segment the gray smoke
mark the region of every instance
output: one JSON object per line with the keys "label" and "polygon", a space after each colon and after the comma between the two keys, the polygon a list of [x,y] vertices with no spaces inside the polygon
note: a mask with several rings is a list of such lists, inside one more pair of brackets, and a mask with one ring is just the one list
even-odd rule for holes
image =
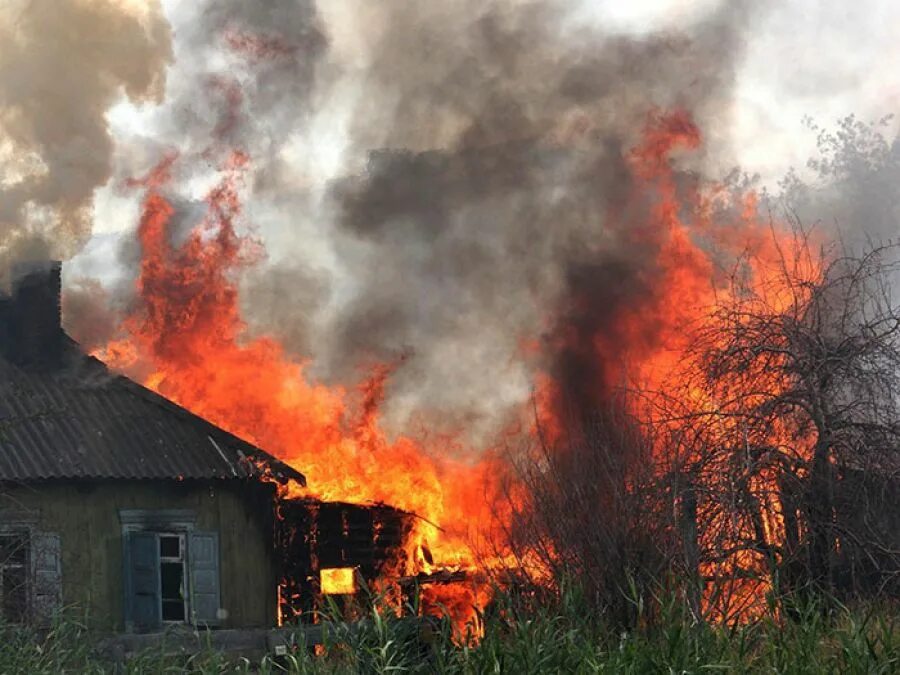
{"label": "gray smoke", "polygon": [[[123,140],[115,165],[119,178],[143,174],[166,150],[179,151],[172,196],[184,223],[202,198],[202,185],[234,148],[248,152],[252,162],[246,190],[247,217],[268,246],[269,261],[243,278],[242,302],[252,332],[278,335],[293,353],[313,358],[311,373],[328,381],[355,382],[372,361],[403,361],[389,384],[386,410],[392,430],[403,430],[419,419],[439,428],[466,428],[475,439],[489,437],[528,396],[536,367],[553,372],[587,401],[601,393],[580,385],[597,379],[583,353],[593,336],[614,334],[620,313],[654,295],[654,241],[637,240],[633,230],[652,206],[626,200],[633,182],[626,158],[652,110],[683,109],[697,121],[718,164],[723,161],[736,69],[760,2],[721,2],[709,16],[679,30],[631,37],[605,32],[578,19],[572,5],[558,0],[342,3],[314,7],[310,1],[208,2],[174,4],[169,16],[176,28],[175,59],[163,105],[143,118],[141,129]],[[574,335],[575,352],[547,362],[528,345],[563,333]],[[707,165],[705,153],[681,159],[685,186]],[[127,246],[125,273],[133,269],[133,246]]]}
{"label": "gray smoke", "polygon": [[[652,34],[640,39],[606,34],[574,22],[561,3],[459,3],[387,11],[364,78],[353,135],[359,153],[374,148],[362,173],[334,182],[329,195],[335,223],[334,246],[353,279],[354,291],[329,326],[328,353],[318,353],[338,377],[347,378],[346,368],[367,358],[383,360],[411,353],[394,377],[390,399],[396,421],[418,412],[477,433],[493,429],[504,411],[527,396],[535,366],[550,370],[579,408],[598,404],[608,364],[598,362],[592,343],[599,336],[615,341],[618,317],[653,299],[661,272],[655,268],[657,242],[636,235],[650,205],[627,203],[634,181],[625,158],[651,110],[688,110],[703,131],[727,128],[730,96],[750,16],[745,3],[724,3],[711,17],[678,33]],[[565,333],[567,346],[548,363],[529,358],[522,344],[543,334],[548,343]],[[703,170],[702,154],[692,169]]]}
{"label": "gray smoke", "polygon": [[77,252],[91,233],[93,191],[110,178],[113,147],[104,114],[124,94],[133,101],[160,100],[166,67],[171,55],[169,26],[157,1],[142,3],[107,0],[9,0],[0,7],[0,215],[0,269],[5,271],[16,258],[67,257]]}
{"label": "gray smoke", "polygon": [[844,243],[852,247],[871,242],[896,241],[900,231],[900,140],[890,132],[891,117],[869,122],[848,115],[833,126],[819,124],[810,119],[807,125],[817,134],[818,153],[808,164],[805,177],[793,170],[783,181],[774,202],[778,208],[786,209],[797,217],[805,227],[825,229],[838,235]]}

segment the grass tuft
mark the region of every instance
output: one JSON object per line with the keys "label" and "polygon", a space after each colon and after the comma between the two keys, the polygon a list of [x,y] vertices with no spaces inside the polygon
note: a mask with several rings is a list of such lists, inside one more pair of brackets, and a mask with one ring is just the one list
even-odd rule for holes
{"label": "grass tuft", "polygon": [[[350,625],[325,618],[327,642],[320,656],[302,648],[284,657],[267,657],[256,663],[208,649],[192,655],[151,650],[128,661],[125,673],[259,673],[263,674],[438,673],[678,673],[752,672],[789,673],[900,673],[900,614],[895,606],[870,603],[853,606],[807,601],[793,606],[778,618],[769,617],[747,625],[728,628],[698,623],[682,601],[675,597],[654,598],[652,603],[632,599],[639,613],[654,605],[653,617],[639,616],[632,629],[624,631],[588,610],[588,604],[576,587],[567,587],[554,602],[525,610],[512,598],[504,596],[483,618],[486,631],[480,643],[457,644],[446,621],[421,624],[398,618],[375,606],[363,621]],[[68,617],[41,633],[17,626],[0,626],[0,673],[100,673],[115,672],[91,647],[92,641],[83,624]]]}

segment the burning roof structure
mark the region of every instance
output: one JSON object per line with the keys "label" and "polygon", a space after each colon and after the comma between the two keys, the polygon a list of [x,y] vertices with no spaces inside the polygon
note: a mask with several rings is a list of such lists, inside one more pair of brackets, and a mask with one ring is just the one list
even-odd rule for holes
{"label": "burning roof structure", "polygon": [[12,294],[0,300],[0,481],[28,481],[58,479],[248,479],[264,477],[305,484],[305,477],[297,470],[123,376],[110,372],[102,362],[84,353],[60,328],[60,263],[44,263],[19,268]]}
{"label": "burning roof structure", "polygon": [[[285,485],[305,486],[304,474],[254,446],[123,376],[111,373],[102,362],[85,354],[60,325],[60,263],[36,263],[16,268],[11,292],[0,297],[0,507],[0,539],[6,553],[0,563],[4,584],[0,605],[7,620],[45,620],[63,604],[87,603],[112,628],[152,631],[166,623],[183,622],[233,626],[272,625],[276,620],[274,586],[280,587],[278,611],[283,620],[305,620],[322,593],[355,594],[358,580],[372,585],[386,569],[401,565],[405,540],[411,529],[411,516],[391,507],[328,503],[312,499],[277,499]],[[106,552],[109,544],[124,555],[123,600],[108,592],[123,564]],[[15,561],[33,561],[32,572]],[[346,575],[343,586],[328,581]]]}
{"label": "burning roof structure", "polygon": [[[100,360],[87,354],[62,329],[60,319],[60,262],[42,262],[16,266],[10,293],[0,296],[0,486],[0,538],[6,549],[13,539],[24,560],[42,560],[50,569],[18,574],[11,565],[18,553],[0,561],[0,571],[16,583],[0,597],[5,618],[45,620],[61,604],[86,602],[114,628],[153,630],[166,623],[200,621],[209,626],[263,625],[276,622],[274,585],[278,586],[277,614],[281,621],[308,621],[324,594],[354,596],[363,586],[378,587],[385,577],[396,580],[407,570],[406,545],[416,518],[392,506],[328,502],[295,493],[306,485],[306,477],[295,468],[126,377],[111,372]],[[98,592],[91,577],[108,589],[118,563],[109,560],[97,542],[113,540],[124,554],[123,602]],[[201,563],[209,566],[202,598],[200,581],[189,580]],[[72,519],[106,530],[81,537]],[[238,601],[238,593],[254,593],[256,602]]]}

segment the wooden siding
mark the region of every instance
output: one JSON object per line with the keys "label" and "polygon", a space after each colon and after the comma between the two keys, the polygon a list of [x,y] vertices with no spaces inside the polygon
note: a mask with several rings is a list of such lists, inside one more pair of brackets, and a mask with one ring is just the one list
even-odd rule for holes
{"label": "wooden siding", "polygon": [[221,602],[228,615],[221,624],[225,628],[272,627],[276,621],[276,574],[272,546],[272,509],[274,488],[269,485],[242,482],[113,481],[93,483],[53,482],[0,486],[0,520],[30,513],[36,530],[59,533],[61,541],[63,605],[86,614],[89,624],[99,630],[120,631],[124,629],[124,583],[122,526],[119,515],[119,509],[163,510],[168,509],[187,509],[196,513],[196,530],[218,531],[220,544]]}

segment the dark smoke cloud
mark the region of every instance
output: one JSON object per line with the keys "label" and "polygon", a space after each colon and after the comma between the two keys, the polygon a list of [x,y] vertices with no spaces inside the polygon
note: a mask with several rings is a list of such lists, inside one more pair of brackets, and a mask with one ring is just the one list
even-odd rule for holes
{"label": "dark smoke cloud", "polygon": [[98,280],[84,277],[67,280],[63,301],[63,313],[67,316],[78,317],[78,342],[88,353],[104,346],[115,337],[118,326],[118,317],[111,298]]}
{"label": "dark smoke cloud", "polygon": [[[269,246],[269,263],[245,277],[241,297],[251,330],[283,337],[291,351],[314,358],[312,373],[331,381],[355,382],[361,365],[404,359],[389,384],[386,412],[395,431],[420,416],[441,427],[463,426],[475,437],[485,437],[528,397],[535,367],[551,368],[572,390],[597,378],[578,349],[549,364],[530,358],[529,343],[571,328],[583,344],[594,334],[614,331],[619,310],[653,291],[653,242],[638,242],[627,226],[646,214],[647,203],[612,224],[609,213],[623,210],[632,179],[624,158],[652,109],[688,110],[707,135],[719,162],[730,117],[735,70],[759,2],[723,2],[708,18],[678,30],[635,37],[611,34],[576,19],[572,4],[555,0],[339,3],[326,6],[286,0],[264,3],[210,1],[174,5],[170,18],[176,27],[175,58],[164,105],[147,117],[141,131],[123,141],[115,169],[121,178],[141,174],[168,149],[181,153],[172,189],[182,219],[202,196],[191,186],[215,171],[225,152],[237,148],[251,155],[246,214]],[[703,171],[704,154],[685,160],[685,169]],[[576,394],[589,400],[597,394],[589,388]]]}
{"label": "dark smoke cloud", "polygon": [[336,248],[351,270],[357,290],[334,320],[329,362],[336,370],[365,358],[391,359],[405,348],[414,354],[394,376],[394,394],[407,395],[408,410],[393,410],[400,417],[411,409],[455,412],[471,426],[495,424],[498,410],[522,394],[521,383],[530,381],[520,344],[544,328],[550,336],[566,332],[568,345],[548,367],[577,407],[596,404],[608,365],[597,360],[592,344],[599,337],[614,342],[621,313],[652,298],[661,272],[655,268],[655,242],[637,238],[635,230],[651,204],[629,205],[643,213],[621,213],[633,182],[624,158],[651,110],[687,109],[705,131],[727,127],[735,70],[750,17],[746,3],[724,3],[714,15],[680,33],[654,34],[639,38],[610,35],[573,23],[557,2],[508,4],[497,2],[385,11],[384,29],[363,82],[366,111],[358,110],[354,139],[360,148],[391,147],[370,154],[365,172],[336,182],[330,194],[337,220]]}
{"label": "dark smoke cloud", "polygon": [[248,275],[242,289],[242,301],[245,308],[244,312],[253,322],[256,329],[269,334],[277,335],[295,357],[307,357],[318,350],[312,332],[316,317],[329,293],[326,278],[303,264],[280,261],[264,268],[255,270]]}
{"label": "dark smoke cloud", "polygon": [[36,258],[49,255],[66,257],[76,252],[90,234],[93,191],[110,177],[113,146],[104,113],[123,93],[133,101],[160,99],[165,67],[171,56],[169,27],[157,2],[117,2],[113,0],[9,0],[0,6],[0,270],[6,271],[15,258]]}

